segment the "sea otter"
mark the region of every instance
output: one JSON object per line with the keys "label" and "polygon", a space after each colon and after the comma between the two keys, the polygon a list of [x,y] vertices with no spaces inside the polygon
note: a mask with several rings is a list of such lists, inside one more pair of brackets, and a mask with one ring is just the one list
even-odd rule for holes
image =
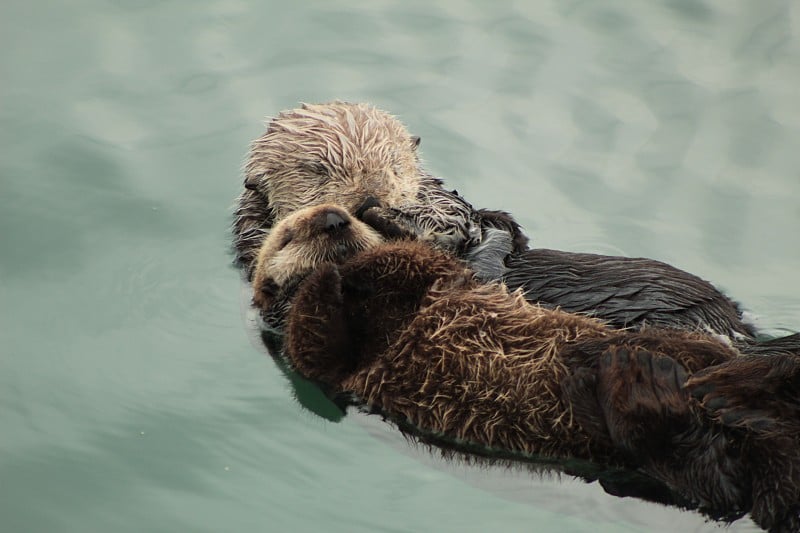
{"label": "sea otter", "polygon": [[527,239],[511,215],[500,211],[478,210],[423,169],[417,153],[418,142],[396,118],[370,105],[333,102],[283,112],[271,121],[265,134],[253,142],[246,168],[243,192],[239,199],[234,225],[235,247],[239,263],[250,279],[260,244],[275,223],[301,207],[331,202],[344,206],[350,214],[383,219],[384,224],[371,223],[389,237],[413,235],[465,259],[482,279],[501,279],[510,289],[523,288],[527,299],[545,306],[594,316],[617,328],[649,325],[706,331],[727,337],[746,353],[800,353],[800,333],[764,344],[755,340],[757,332],[743,320],[739,306],[706,281],[662,262],[652,260],[527,248]]}
{"label": "sea otter", "polygon": [[[800,359],[791,356],[745,357],[713,336],[669,329],[615,330],[596,319],[530,304],[519,291],[511,293],[500,283],[483,283],[456,258],[419,241],[382,242],[380,235],[339,206],[321,205],[299,211],[279,221],[262,245],[254,275],[254,301],[265,313],[288,301],[284,355],[299,373],[342,394],[350,394],[400,425],[469,445],[546,458],[587,460],[633,467],[664,483],[713,517],[730,520],[749,512],[759,525],[771,531],[796,531],[800,524],[800,434],[796,420],[800,403]],[[741,405],[763,379],[779,385],[781,396],[759,403]],[[749,387],[749,392],[731,385],[737,380]],[[769,365],[750,364],[753,360],[770,361]],[[744,373],[732,368],[742,362]]]}
{"label": "sea otter", "polygon": [[355,215],[369,208],[385,210],[382,214],[407,227],[423,239],[435,240],[438,245],[458,253],[479,236],[481,230],[477,214],[470,205],[444,191],[439,180],[422,170],[417,152],[420,137],[413,137],[399,121],[370,105],[334,102],[322,105],[305,104],[301,108],[284,112],[270,122],[266,133],[253,142],[245,170],[244,190],[239,199],[234,226],[237,260],[250,277],[258,249],[265,235],[276,221],[303,207],[334,201]]}

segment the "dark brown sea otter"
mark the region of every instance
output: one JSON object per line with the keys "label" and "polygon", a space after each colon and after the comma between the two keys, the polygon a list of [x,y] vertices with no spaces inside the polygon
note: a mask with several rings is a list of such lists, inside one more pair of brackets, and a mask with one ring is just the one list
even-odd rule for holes
{"label": "dark brown sea otter", "polygon": [[[268,313],[290,286],[285,355],[298,372],[340,393],[351,394],[401,425],[474,446],[546,458],[587,460],[633,467],[668,485],[712,516],[730,520],[749,512],[758,524],[771,531],[796,531],[800,524],[800,359],[791,356],[743,357],[711,335],[651,328],[636,332],[612,329],[595,319],[529,304],[519,291],[510,293],[499,283],[481,283],[458,259],[415,240],[383,243],[375,231],[336,206],[324,205],[301,210],[279,222],[263,244],[254,275],[255,303]],[[765,382],[775,398],[759,398],[758,383]]]}
{"label": "dark brown sea otter", "polygon": [[246,168],[245,188],[239,200],[234,227],[235,246],[240,264],[250,278],[259,246],[274,224],[299,208],[329,202],[341,205],[351,214],[383,219],[383,224],[374,223],[387,236],[412,235],[466,259],[482,279],[501,279],[510,289],[523,288],[527,299],[548,307],[595,316],[616,327],[660,326],[705,331],[726,336],[747,353],[800,353],[800,334],[765,343],[755,343],[755,330],[743,321],[738,306],[706,281],[662,262],[646,259],[574,253],[544,249],[527,249],[527,239],[511,216],[503,212],[476,210],[454,192],[445,191],[441,182],[424,171],[417,155],[418,138],[412,137],[397,119],[367,104],[333,103],[306,106],[281,113],[270,122],[266,133],[252,144]]}

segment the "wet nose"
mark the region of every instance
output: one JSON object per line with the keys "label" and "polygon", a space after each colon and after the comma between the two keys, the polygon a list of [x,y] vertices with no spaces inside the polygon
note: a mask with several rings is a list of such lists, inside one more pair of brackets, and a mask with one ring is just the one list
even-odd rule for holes
{"label": "wet nose", "polygon": [[372,196],[368,196],[364,201],[361,206],[357,209],[355,213],[356,217],[360,219],[363,215],[366,210],[372,207],[380,207],[380,202],[376,198]]}
{"label": "wet nose", "polygon": [[337,213],[333,212],[326,213],[324,224],[324,230],[327,232],[335,232],[342,229],[350,224],[349,220],[347,220]]}

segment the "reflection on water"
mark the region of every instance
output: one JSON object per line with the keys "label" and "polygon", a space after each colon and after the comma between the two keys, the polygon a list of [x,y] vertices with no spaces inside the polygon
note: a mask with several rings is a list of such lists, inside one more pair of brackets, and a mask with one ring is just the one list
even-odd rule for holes
{"label": "reflection on water", "polygon": [[[746,4],[693,0],[478,4],[413,0],[395,5],[370,2],[253,3],[203,0],[190,4],[154,2],[23,2],[4,2],[0,22],[0,93],[5,104],[0,110],[0,315],[0,425],[0,514],[8,531],[276,530],[413,531],[557,530],[562,531],[716,531],[694,514],[606,495],[596,484],[533,478],[530,473],[446,463],[414,447],[374,417],[348,416],[333,424],[305,409],[294,399],[290,380],[250,338],[239,274],[230,265],[228,224],[247,144],[262,132],[261,118],[305,101],[366,100],[398,114],[422,140],[426,165],[478,206],[511,210],[542,247],[655,257],[710,279],[759,316],[761,329],[800,330],[800,299],[795,280],[800,264],[796,235],[800,226],[800,108],[797,102],[800,7],[780,0]],[[739,520],[731,531],[753,531],[752,524]]]}

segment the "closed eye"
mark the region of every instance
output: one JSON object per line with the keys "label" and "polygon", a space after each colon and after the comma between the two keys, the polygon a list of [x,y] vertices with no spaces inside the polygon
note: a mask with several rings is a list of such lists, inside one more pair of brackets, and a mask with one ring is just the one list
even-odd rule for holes
{"label": "closed eye", "polygon": [[329,171],[326,165],[319,161],[306,161],[301,164],[303,169],[311,173],[324,180],[327,180],[329,177]]}

